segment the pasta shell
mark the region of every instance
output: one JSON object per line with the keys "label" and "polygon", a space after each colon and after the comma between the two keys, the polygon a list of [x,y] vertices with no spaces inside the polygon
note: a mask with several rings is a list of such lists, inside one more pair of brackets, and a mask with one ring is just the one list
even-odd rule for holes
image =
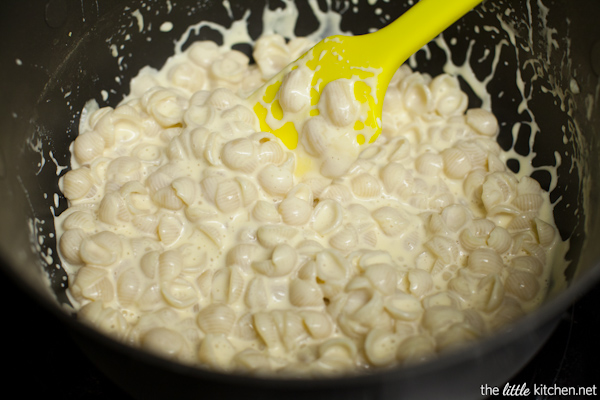
{"label": "pasta shell", "polygon": [[242,202],[244,206],[248,206],[256,201],[258,197],[258,192],[256,187],[253,182],[248,179],[238,176],[234,180],[239,184]]}
{"label": "pasta shell", "polygon": [[277,322],[278,328],[280,333],[280,337],[286,349],[291,352],[296,350],[300,342],[304,341],[307,337],[307,333],[301,317],[296,312],[290,311],[280,311],[278,310],[273,312],[274,318]]}
{"label": "pasta shell", "polygon": [[299,270],[298,273],[298,278],[300,279],[312,281],[316,280],[317,275],[316,266],[315,262],[312,260],[310,260],[305,262]]}
{"label": "pasta shell", "polygon": [[292,188],[294,183],[293,174],[294,162],[293,158],[290,158],[280,166],[269,164],[260,171],[257,177],[262,188],[271,195],[277,197],[283,197]]}
{"label": "pasta shell", "polygon": [[524,215],[518,215],[511,219],[506,229],[511,233],[522,232],[528,232],[533,229],[532,225],[533,223],[532,219],[527,215],[523,214]]}
{"label": "pasta shell", "polygon": [[211,294],[212,279],[213,275],[213,270],[206,270],[199,274],[199,275],[196,279],[196,284],[199,290],[202,297],[208,299]]}
{"label": "pasta shell", "polygon": [[445,173],[449,178],[456,179],[462,179],[471,171],[472,167],[471,163],[469,159],[465,153],[461,150],[457,148],[449,148],[444,150],[443,150],[441,154],[443,161],[444,166],[443,167]]}
{"label": "pasta shell", "polygon": [[122,244],[120,238],[114,233],[106,231],[102,231],[92,236],[83,239],[80,246],[80,255],[82,260],[87,264],[106,266],[113,264],[120,258],[122,251]]}
{"label": "pasta shell", "polygon": [[214,60],[218,57],[219,53],[219,48],[217,44],[212,41],[207,40],[203,41],[197,41],[191,44],[191,45],[187,51],[187,56],[197,65],[203,67],[207,67],[211,65]]}
{"label": "pasta shell", "polygon": [[[229,50],[211,64],[209,70],[212,76],[222,84],[227,82],[232,83],[239,83],[243,78],[244,72],[248,69],[249,58],[242,52],[234,50]],[[221,97],[211,103],[211,97],[215,96],[213,91],[213,93],[206,102],[210,104],[215,103],[214,105],[221,109],[229,108],[239,101],[236,95],[231,101],[227,97],[227,102],[223,101]],[[221,105],[220,102],[227,103],[225,104]],[[235,96],[230,92],[225,94],[231,93],[231,96]]]}
{"label": "pasta shell", "polygon": [[435,334],[454,324],[463,322],[465,320],[465,316],[463,312],[455,308],[444,306],[435,306],[425,310],[422,319],[422,324],[430,333]]}
{"label": "pasta shell", "polygon": [[472,224],[474,231],[474,233],[479,236],[488,236],[496,226],[493,222],[488,219],[484,218],[474,219]]}
{"label": "pasta shell", "polygon": [[188,220],[195,222],[200,222],[214,220],[218,219],[218,213],[211,207],[192,206],[185,208],[185,215]]}
{"label": "pasta shell", "polygon": [[537,238],[540,245],[545,246],[550,246],[553,242],[556,235],[556,231],[553,226],[538,218],[535,218],[534,220]]}
{"label": "pasta shell", "polygon": [[162,253],[158,256],[158,275],[161,282],[167,282],[172,280],[176,278],[182,272],[183,268],[183,260],[179,252],[175,250],[169,250]]}
{"label": "pasta shell", "polygon": [[492,136],[497,134],[498,130],[498,123],[494,115],[488,111],[480,108],[468,110],[466,114],[466,120],[467,124],[473,128],[477,132],[482,135],[487,136]]}
{"label": "pasta shell", "polygon": [[273,248],[277,245],[283,243],[289,242],[289,240],[295,237],[298,233],[297,229],[283,225],[262,225],[257,231],[257,237],[260,244],[266,248]]}
{"label": "pasta shell", "polygon": [[375,291],[369,295],[370,297],[367,302],[352,313],[351,318],[355,321],[359,322],[364,327],[369,327],[382,326],[386,321],[386,315],[384,314],[383,299],[380,293]]}
{"label": "pasta shell", "polygon": [[263,352],[253,349],[247,349],[242,351],[235,355],[234,359],[235,365],[240,366],[243,370],[247,371],[260,372],[266,372],[271,371],[271,359],[268,355]]}
{"label": "pasta shell", "polygon": [[134,303],[141,291],[141,283],[140,279],[134,269],[130,268],[120,273],[116,283],[116,291],[120,304],[126,307]]}
{"label": "pasta shell", "polygon": [[181,63],[171,67],[167,74],[172,84],[178,87],[186,89],[192,92],[204,89],[207,85],[207,78],[205,70],[197,67],[193,64],[189,63]]}
{"label": "pasta shell", "polygon": [[85,164],[90,162],[96,158],[102,156],[105,148],[105,140],[101,135],[94,131],[88,131],[77,136],[73,143],[73,153],[76,159],[79,164]]}
{"label": "pasta shell", "polygon": [[157,229],[158,235],[159,240],[167,246],[170,246],[174,244],[183,237],[185,228],[184,225],[180,219],[174,216],[168,215],[164,215],[160,218]]}
{"label": "pasta shell", "polygon": [[392,237],[398,236],[403,233],[408,222],[408,220],[406,216],[402,214],[400,210],[387,206],[375,210],[372,214],[373,217],[385,235]]}
{"label": "pasta shell", "polygon": [[199,361],[219,370],[228,370],[232,368],[231,362],[236,354],[236,349],[225,336],[216,334],[207,334],[202,341],[198,351],[198,359]]}
{"label": "pasta shell", "polygon": [[138,159],[127,156],[122,156],[112,160],[107,167],[107,179],[113,181],[119,185],[122,185],[130,181],[136,181],[141,179],[142,175],[141,171],[142,165]]}
{"label": "pasta shell", "polygon": [[438,175],[443,168],[443,158],[439,154],[428,152],[426,152],[417,157],[415,161],[415,169],[420,173],[427,176],[434,176]]}
{"label": "pasta shell", "polygon": [[381,191],[381,186],[378,179],[371,175],[366,173],[362,173],[351,180],[351,185],[352,191],[357,197],[362,198],[373,198],[379,196]]}
{"label": "pasta shell", "polygon": [[326,115],[334,126],[345,127],[352,123],[356,120],[356,114],[358,110],[354,96],[351,92],[349,84],[343,80],[335,80],[325,85],[323,89],[319,103],[321,114]]}
{"label": "pasta shell", "polygon": [[276,223],[281,221],[281,216],[278,211],[276,207],[273,203],[262,200],[256,202],[252,212],[253,217],[260,222],[265,222]]}
{"label": "pasta shell", "polygon": [[461,115],[464,113],[467,108],[468,104],[468,96],[459,88],[452,90],[448,90],[438,97],[435,106],[437,113],[447,118],[449,117]]}
{"label": "pasta shell", "polygon": [[443,262],[443,263],[448,264],[455,261],[458,256],[458,249],[457,249],[454,241],[442,236],[434,236],[429,240],[425,243],[425,247],[433,254]]}
{"label": "pasta shell", "polygon": [[469,256],[467,266],[469,270],[477,274],[487,275],[500,273],[504,267],[504,264],[501,257],[494,250],[486,248],[481,248],[473,251]]}
{"label": "pasta shell", "polygon": [[224,245],[223,240],[227,236],[224,232],[225,228],[220,222],[212,221],[205,222],[196,224],[197,231],[200,235],[198,238],[199,242],[203,242],[210,246],[214,246],[219,249],[222,249]]}
{"label": "pasta shell", "polygon": [[179,197],[174,189],[170,186],[166,186],[159,189],[152,195],[152,200],[159,206],[171,210],[178,210],[182,208],[184,204],[180,197]]}
{"label": "pasta shell", "polygon": [[406,364],[412,364],[426,361],[435,355],[435,345],[432,339],[426,335],[410,336],[403,340],[398,347],[396,354],[396,358],[400,361]]}
{"label": "pasta shell", "polygon": [[352,194],[350,190],[346,185],[334,183],[329,186],[325,188],[321,194],[320,198],[321,200],[326,199],[331,199],[343,204],[348,202],[352,200],[353,198]]}
{"label": "pasta shell", "polygon": [[114,110],[109,107],[104,107],[94,114],[94,118],[90,120],[90,124],[94,131],[98,133],[104,140],[105,146],[107,148],[114,146],[115,140],[115,135],[113,119],[113,114]]}
{"label": "pasta shell", "polygon": [[513,175],[502,172],[494,172],[487,176],[482,186],[482,191],[481,198],[486,210],[491,210],[496,206],[502,204],[510,203],[516,195],[517,180]]}
{"label": "pasta shell", "polygon": [[253,317],[251,313],[246,313],[238,319],[237,323],[234,327],[234,332],[235,336],[240,338],[244,340],[257,340],[259,339],[253,325]]}
{"label": "pasta shell", "polygon": [[415,79],[404,87],[402,91],[403,93],[404,104],[406,109],[418,115],[424,114],[430,111],[433,106],[433,101],[431,92],[427,86]]}
{"label": "pasta shell", "polygon": [[129,222],[131,218],[129,211],[125,202],[121,195],[119,193],[113,192],[105,195],[100,203],[98,210],[98,218],[104,222],[113,225],[117,225],[123,222]]}
{"label": "pasta shell", "polygon": [[460,141],[454,146],[458,149],[464,153],[468,158],[471,164],[475,168],[480,168],[484,167],[487,161],[487,152],[480,146],[476,142],[472,141]]}
{"label": "pasta shell", "polygon": [[102,301],[106,303],[110,301],[114,298],[114,287],[109,278],[106,270],[97,267],[85,266],[78,270],[73,283],[70,288],[71,293],[77,300],[81,301],[85,299],[96,301]]}
{"label": "pasta shell", "polygon": [[265,309],[267,306],[269,301],[266,288],[262,277],[258,276],[252,280],[249,284],[245,294],[244,299],[246,306],[252,310],[256,310]]}
{"label": "pasta shell", "polygon": [[224,181],[219,183],[215,195],[215,203],[220,210],[227,213],[233,212],[242,206],[243,201],[239,184],[233,180],[231,181]]}
{"label": "pasta shell", "polygon": [[125,334],[129,326],[122,314],[118,311],[111,307],[104,307],[102,301],[92,301],[81,308],[78,312],[78,317],[85,322],[91,323],[98,330],[113,337],[121,340],[125,338]]}
{"label": "pasta shell", "polygon": [[501,305],[504,297],[504,287],[500,278],[498,275],[488,275],[480,281],[477,287],[476,298],[475,300],[477,308],[487,312],[493,312]]}
{"label": "pasta shell", "polygon": [[396,358],[396,352],[401,340],[400,335],[381,329],[372,329],[366,337],[364,347],[366,356],[370,363],[378,367],[380,367],[392,364]]}
{"label": "pasta shell", "polygon": [[95,223],[93,215],[89,212],[85,211],[74,211],[67,216],[64,220],[62,224],[62,228],[66,231],[73,229],[80,229],[84,231],[91,231],[95,229]]}
{"label": "pasta shell", "polygon": [[140,268],[141,270],[147,278],[152,279],[156,276],[159,268],[159,263],[160,251],[150,251],[142,256],[140,260]]}
{"label": "pasta shell", "polygon": [[247,173],[251,173],[255,169],[258,164],[258,157],[257,150],[253,141],[246,138],[239,138],[228,142],[224,145],[221,151],[221,159],[224,164],[231,169]]}
{"label": "pasta shell", "polygon": [[535,298],[541,288],[535,275],[525,271],[514,270],[510,273],[505,282],[505,288],[507,292],[512,294],[524,301],[529,301]]}
{"label": "pasta shell", "polygon": [[370,281],[374,288],[386,295],[390,295],[395,291],[398,278],[395,269],[391,265],[385,264],[375,264],[366,268],[363,275]]}
{"label": "pasta shell", "polygon": [[164,299],[159,284],[153,284],[146,288],[138,300],[137,303],[141,311],[152,311],[156,309],[165,305]]}
{"label": "pasta shell", "polygon": [[539,259],[542,263],[546,263],[546,252],[544,248],[540,245],[538,243],[526,241],[523,244],[523,249],[524,249],[526,253]]}
{"label": "pasta shell", "polygon": [[338,230],[338,231],[330,237],[329,243],[332,247],[343,252],[348,252],[355,249],[357,247],[359,238],[358,233],[355,227],[348,223],[347,225]]}
{"label": "pasta shell", "polygon": [[226,262],[227,266],[237,265],[243,268],[249,267],[254,260],[261,254],[261,249],[257,245],[246,243],[242,243],[235,246],[227,253]]}
{"label": "pasta shell", "polygon": [[89,168],[85,167],[74,169],[66,173],[62,180],[62,190],[66,198],[70,200],[76,200],[82,198],[88,194],[94,185],[92,175]]}
{"label": "pasta shell", "polygon": [[83,230],[78,228],[67,230],[61,235],[59,243],[59,248],[61,256],[68,262],[75,265],[79,265],[83,263],[83,261],[80,255],[80,247],[84,239],[87,235]]}
{"label": "pasta shell", "polygon": [[319,346],[318,351],[319,357],[331,357],[331,356],[348,358],[354,360],[357,353],[357,348],[355,344],[351,339],[343,337],[336,337],[328,340],[324,342]]}
{"label": "pasta shell", "polygon": [[189,206],[195,201],[197,192],[196,188],[196,184],[191,178],[185,177],[181,177],[174,180],[171,185],[177,197],[185,204]]}
{"label": "pasta shell", "polygon": [[191,306],[198,302],[198,294],[192,283],[181,277],[176,277],[175,279],[164,282],[161,285],[161,292],[167,303],[173,307],[183,309]]}
{"label": "pasta shell", "polygon": [[279,101],[283,110],[290,112],[298,112],[305,107],[309,105],[310,101],[309,91],[310,83],[310,77],[304,68],[297,68],[297,69],[290,71],[284,78],[280,87],[279,96]]}
{"label": "pasta shell", "polygon": [[176,331],[163,327],[157,327],[150,330],[143,335],[140,342],[143,349],[168,358],[173,358],[180,354],[185,346],[185,339]]}
{"label": "pasta shell", "polygon": [[532,211],[537,212],[540,208],[543,203],[543,198],[538,194],[523,194],[515,197],[512,203],[520,210],[526,212]]}
{"label": "pasta shell", "polygon": [[272,277],[278,277],[287,275],[294,269],[297,263],[298,257],[296,250],[287,244],[278,244],[274,249],[270,260],[260,261],[252,263],[252,267],[258,272],[264,275]]}
{"label": "pasta shell", "polygon": [[167,187],[171,184],[172,180],[171,176],[165,173],[163,169],[159,169],[148,176],[145,183],[148,188],[151,195],[153,195],[160,189]]}
{"label": "pasta shell", "polygon": [[267,139],[265,142],[261,141],[258,150],[258,156],[260,161],[264,163],[270,163],[278,165],[283,162],[286,158],[286,153],[284,149],[279,142],[275,140]]}
{"label": "pasta shell", "polygon": [[449,91],[461,88],[457,78],[451,75],[444,73],[438,75],[429,83],[429,87],[434,97],[435,98]]}
{"label": "pasta shell", "polygon": [[414,321],[421,317],[423,313],[423,308],[419,300],[413,296],[405,293],[397,293],[384,299],[384,308],[393,318],[406,321]]}
{"label": "pasta shell", "polygon": [[403,137],[397,137],[392,140],[386,147],[390,149],[388,159],[390,162],[390,164],[396,164],[393,162],[402,160],[406,158],[410,153],[411,146],[410,141]]}
{"label": "pasta shell", "polygon": [[313,281],[308,281],[300,279],[294,279],[290,282],[289,291],[289,298],[292,305],[299,307],[323,306],[323,295],[318,285]]}
{"label": "pasta shell", "polygon": [[312,214],[313,209],[311,204],[304,200],[294,196],[288,196],[279,204],[279,212],[281,215],[283,222],[289,225],[297,226],[306,224],[309,220]]}
{"label": "pasta shell", "polygon": [[133,226],[143,232],[156,235],[159,221],[158,216],[151,214],[149,215],[138,215],[133,218],[132,222]]}
{"label": "pasta shell", "polygon": [[508,231],[502,227],[496,226],[490,233],[486,244],[500,254],[504,253],[510,249],[512,245],[512,238]]}
{"label": "pasta shell", "polygon": [[237,105],[225,111],[222,114],[222,118],[239,122],[248,126],[249,127],[254,127],[258,122],[256,114],[249,108],[242,105]]}
{"label": "pasta shell", "polygon": [[280,342],[280,338],[278,329],[273,317],[270,313],[264,312],[258,312],[253,315],[253,320],[254,326],[259,336],[269,349],[270,348],[278,346]]}
{"label": "pasta shell", "polygon": [[532,256],[519,256],[512,259],[511,264],[514,269],[530,273],[536,276],[541,276],[543,271],[544,267],[543,263],[537,258]]}
{"label": "pasta shell", "polygon": [[468,251],[472,251],[482,247],[486,247],[487,243],[486,238],[481,236],[476,235],[469,229],[464,229],[459,236],[459,240],[462,247]]}
{"label": "pasta shell", "polygon": [[517,191],[518,195],[536,194],[540,194],[542,190],[538,181],[528,176],[523,176],[520,180],[517,186]]}
{"label": "pasta shell", "polygon": [[492,329],[497,329],[523,316],[524,312],[518,300],[510,296],[506,296],[503,303],[500,308],[496,312],[494,318],[490,323]]}
{"label": "pasta shell", "polygon": [[317,273],[317,277],[324,282],[344,280],[347,277],[350,267],[349,263],[338,252],[331,250],[324,250],[318,253],[317,253],[315,261]]}
{"label": "pasta shell", "polygon": [[306,152],[315,157],[320,157],[326,154],[329,144],[327,137],[327,124],[324,118],[320,116],[316,116],[307,120],[302,129],[300,140]]}
{"label": "pasta shell", "polygon": [[231,304],[238,300],[241,296],[244,289],[245,281],[238,266],[233,266],[228,268],[220,268],[213,274],[212,287],[212,298],[214,302],[219,302]]}
{"label": "pasta shell", "polygon": [[422,302],[424,308],[429,308],[437,306],[447,306],[457,308],[459,308],[459,300],[457,296],[453,293],[448,291],[443,291],[441,292],[435,293],[428,296],[423,299]]}
{"label": "pasta shell", "polygon": [[303,310],[299,313],[303,320],[305,326],[307,330],[312,337],[316,339],[323,339],[329,337],[333,331],[333,325],[330,319],[327,314],[322,312],[309,310]]}
{"label": "pasta shell", "polygon": [[207,334],[224,334],[226,335],[230,333],[236,320],[236,313],[229,307],[222,304],[212,304],[206,307],[205,307],[198,312],[197,321],[198,326]]}
{"label": "pasta shell", "polygon": [[458,323],[451,326],[444,331],[436,335],[436,340],[438,347],[438,349],[443,350],[456,348],[476,339],[479,336],[473,328],[466,323]]}
{"label": "pasta shell", "polygon": [[412,269],[407,272],[408,285],[408,289],[410,293],[420,298],[431,291],[433,288],[433,281],[431,275],[426,271],[418,269]]}

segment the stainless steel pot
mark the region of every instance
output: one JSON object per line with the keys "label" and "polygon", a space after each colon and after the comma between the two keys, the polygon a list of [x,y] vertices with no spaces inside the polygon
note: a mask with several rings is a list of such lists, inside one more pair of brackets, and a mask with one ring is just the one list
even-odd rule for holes
{"label": "stainless steel pot", "polygon": [[[525,365],[551,334],[563,310],[600,280],[600,247],[595,245],[600,236],[600,217],[596,206],[600,192],[594,185],[599,172],[600,107],[598,103],[600,51],[600,3],[593,0],[558,0],[524,1],[489,0],[446,32],[455,65],[467,62],[478,77],[487,76],[497,55],[496,72],[486,86],[492,97],[492,109],[502,123],[498,141],[502,148],[524,154],[535,152],[534,167],[556,166],[558,180],[550,195],[556,203],[554,213],[562,238],[569,241],[568,289],[550,297],[542,307],[501,332],[454,353],[444,354],[431,362],[353,378],[302,380],[256,378],[221,374],[178,365],[122,345],[81,324],[66,310],[65,277],[57,257],[52,214],[66,209],[66,202],[57,189],[57,181],[69,159],[68,144],[76,137],[79,112],[87,100],[95,97],[101,105],[115,105],[128,89],[128,82],[144,64],[159,67],[173,51],[173,40],[179,38],[188,26],[206,19],[226,26],[247,15],[253,37],[261,31],[263,7],[285,7],[286,1],[234,1],[201,1],[195,2],[98,0],[90,3],[65,0],[5,1],[0,6],[2,38],[6,38],[2,48],[0,107],[0,260],[4,274],[68,328],[84,351],[104,373],[137,398],[182,398],[203,397],[235,398],[248,393],[260,398],[394,399],[401,398],[479,398],[481,384],[499,386]],[[358,34],[387,24],[383,16],[397,17],[409,6],[403,2],[319,1],[318,7],[334,9],[342,15],[342,28]],[[439,75],[446,56],[440,47],[432,44],[427,52],[419,52],[413,59],[420,71]],[[297,34],[310,32],[316,23],[306,2],[298,2],[300,13]],[[217,32],[204,28],[191,37],[219,40]],[[539,169],[533,176],[545,187],[551,186],[549,176]],[[541,131],[533,142],[528,125],[534,118]],[[165,21],[174,22],[174,28],[166,33],[157,28]],[[112,56],[111,45],[119,49],[124,58],[120,60]],[[480,100],[471,91],[470,104],[476,106]],[[515,161],[509,161],[510,168],[522,167]],[[518,106],[527,103],[531,115]],[[516,122],[521,122],[520,129],[512,131]],[[514,37],[504,32],[509,25]],[[520,76],[524,87],[516,85]]]}

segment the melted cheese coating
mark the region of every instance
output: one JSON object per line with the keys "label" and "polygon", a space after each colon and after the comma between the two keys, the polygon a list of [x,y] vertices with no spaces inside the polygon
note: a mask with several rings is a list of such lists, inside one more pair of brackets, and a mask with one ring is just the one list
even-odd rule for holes
{"label": "melted cheese coating", "polygon": [[[81,318],[124,342],[185,363],[222,370],[300,374],[344,373],[423,360],[488,334],[537,307],[544,296],[550,271],[546,261],[558,241],[547,193],[530,177],[518,178],[501,162],[501,151],[495,141],[499,123],[488,110],[467,108],[467,95],[461,91],[456,77],[445,74],[433,78],[401,66],[392,80],[384,103],[383,132],[374,144],[360,146],[350,123],[358,109],[353,81],[334,81],[326,87],[318,105],[319,114],[304,122],[299,120],[299,146],[292,152],[272,133],[262,132],[247,96],[278,70],[273,65],[287,65],[311,45],[301,38],[286,43],[280,35],[268,35],[256,41],[253,66],[245,54],[207,42],[198,42],[170,60],[161,71],[144,69],[133,82],[131,93],[115,109],[89,106],[72,149],[72,168],[61,181],[61,188],[71,205],[56,221],[60,255],[69,274],[69,292]],[[296,112],[307,106],[310,75],[297,69],[283,81],[278,100],[282,109]]]}

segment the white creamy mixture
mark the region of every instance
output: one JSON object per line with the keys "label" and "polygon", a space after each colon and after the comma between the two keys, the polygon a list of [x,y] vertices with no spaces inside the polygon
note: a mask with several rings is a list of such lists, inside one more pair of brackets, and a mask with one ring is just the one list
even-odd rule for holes
{"label": "white creamy mixture", "polygon": [[[328,164],[327,170],[310,168],[272,134],[259,131],[258,121],[245,97],[310,46],[310,41],[298,38],[286,43],[281,35],[266,35],[255,43],[254,66],[244,54],[210,42],[198,42],[169,60],[161,72],[145,68],[133,82],[131,94],[114,109],[88,106],[72,149],[72,168],[61,181],[61,189],[70,202],[70,208],[56,219],[60,255],[69,274],[69,291],[80,317],[125,342],[186,363],[223,370],[302,373],[340,373],[422,360],[480,337],[536,308],[544,297],[550,272],[546,262],[558,241],[547,195],[531,177],[518,178],[506,168],[495,140],[499,125],[493,115],[484,109],[467,109],[467,95],[460,90],[457,78],[444,74],[433,78],[401,66],[392,81],[384,102],[383,132],[374,144],[364,145],[356,158],[334,157],[326,150],[352,130],[350,112],[356,105],[351,89],[333,81],[331,95],[322,96],[319,115],[300,128],[299,151]],[[309,88],[291,84],[280,89],[281,107],[302,107]]]}

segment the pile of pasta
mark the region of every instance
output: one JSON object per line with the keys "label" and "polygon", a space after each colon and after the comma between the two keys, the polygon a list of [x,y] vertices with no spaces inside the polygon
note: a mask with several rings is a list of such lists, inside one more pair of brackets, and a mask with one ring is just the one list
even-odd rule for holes
{"label": "pile of pasta", "polygon": [[[347,111],[353,108],[352,82],[335,81],[318,114],[301,127],[298,149],[289,151],[273,134],[260,131],[257,118],[245,97],[311,45],[304,38],[287,42],[279,35],[269,35],[256,41],[253,65],[244,53],[201,41],[169,60],[161,72],[145,68],[133,82],[131,93],[117,107],[89,108],[83,117],[79,135],[72,144],[72,169],[61,178],[61,189],[71,205],[56,220],[60,254],[69,276],[69,293],[81,319],[124,342],[183,363],[228,371],[303,374],[344,373],[420,361],[482,337],[537,307],[544,295],[548,273],[546,259],[556,240],[548,196],[533,178],[518,178],[506,168],[495,140],[499,128],[495,117],[484,109],[467,109],[468,100],[455,77],[445,74],[433,78],[401,66],[392,80],[384,102],[383,132],[374,143],[357,146],[354,153],[331,152],[338,142],[349,148],[354,143]],[[282,107],[294,110],[307,106],[298,95],[310,89],[289,81],[281,90]],[[300,155],[314,159],[314,168],[299,173]]]}

